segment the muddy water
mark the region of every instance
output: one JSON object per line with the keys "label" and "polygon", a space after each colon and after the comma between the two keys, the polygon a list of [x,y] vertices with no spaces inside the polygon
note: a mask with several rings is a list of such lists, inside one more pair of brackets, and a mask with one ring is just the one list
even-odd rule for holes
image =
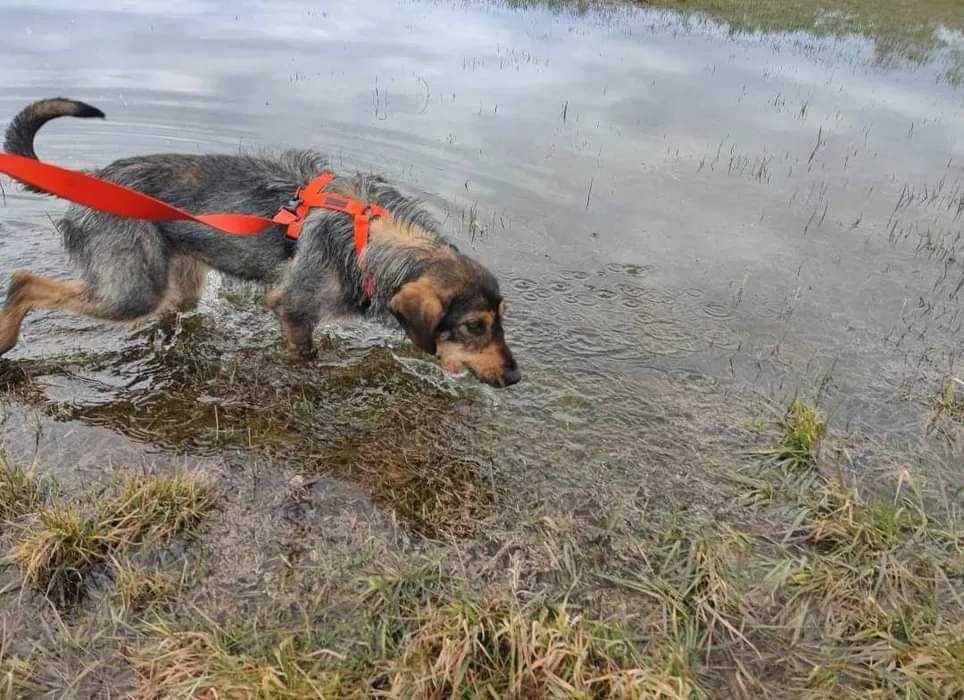
{"label": "muddy water", "polygon": [[[902,443],[919,439],[928,421],[927,397],[961,367],[964,284],[964,92],[944,80],[940,55],[923,65],[881,67],[868,39],[815,39],[802,35],[745,37],[657,11],[615,10],[580,15],[536,9],[380,0],[356,6],[273,3],[255,9],[201,2],[142,3],[113,11],[92,3],[0,3],[5,38],[0,51],[0,113],[10,118],[29,100],[61,94],[94,103],[108,114],[107,122],[61,121],[44,129],[37,150],[51,162],[90,168],[123,156],[161,151],[226,152],[309,146],[331,153],[336,168],[381,171],[434,206],[452,239],[497,271],[510,304],[509,335],[526,381],[502,393],[439,374],[433,364],[406,351],[399,333],[362,322],[326,329],[323,355],[313,367],[292,366],[278,350],[276,325],[248,290],[214,279],[200,309],[169,330],[151,324],[118,332],[86,319],[39,313],[26,324],[22,344],[4,360],[6,447],[19,459],[35,458],[69,485],[123,465],[194,464],[246,478],[275,460],[296,472],[307,455],[379,508],[417,514],[419,490],[402,498],[387,481],[395,474],[364,446],[393,431],[426,431],[423,444],[443,454],[418,467],[466,487],[481,504],[578,492],[630,492],[657,505],[715,504],[714,468],[738,461],[745,423],[761,413],[758,396],[782,400],[797,392],[823,403],[836,425]],[[0,218],[0,283],[17,267],[61,277],[70,274],[51,222],[63,204],[21,193],[7,180]],[[959,449],[939,449],[939,466],[959,467]]]}

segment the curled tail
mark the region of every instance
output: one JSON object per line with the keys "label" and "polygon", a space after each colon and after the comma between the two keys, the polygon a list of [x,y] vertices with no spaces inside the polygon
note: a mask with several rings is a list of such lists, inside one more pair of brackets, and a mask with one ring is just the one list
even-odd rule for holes
{"label": "curled tail", "polygon": [[[38,160],[33,144],[36,133],[48,120],[63,116],[89,118],[94,117],[101,118],[105,116],[102,111],[85,103],[64,98],[52,98],[39,101],[29,105],[16,116],[7,128],[4,144],[4,150],[9,153]],[[41,191],[29,186],[25,186],[28,190],[40,192]]]}
{"label": "curled tail", "polygon": [[28,106],[15,117],[7,129],[4,144],[4,150],[9,153],[35,159],[38,159],[33,146],[34,138],[38,130],[49,120],[63,116],[69,116],[86,118],[95,117],[101,118],[105,116],[102,111],[85,103],[64,98],[54,98],[38,101]]}

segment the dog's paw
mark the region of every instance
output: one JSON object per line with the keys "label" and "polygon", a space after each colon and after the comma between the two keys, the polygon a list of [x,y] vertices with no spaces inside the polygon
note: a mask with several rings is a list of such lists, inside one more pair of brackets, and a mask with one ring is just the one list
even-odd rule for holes
{"label": "dog's paw", "polygon": [[19,332],[20,323],[14,314],[8,311],[0,311],[0,357],[11,350],[17,343]]}
{"label": "dog's paw", "polygon": [[298,339],[302,342],[292,342],[289,338],[284,344],[285,350],[291,360],[296,361],[306,361],[311,360],[317,357],[317,350],[311,341],[304,342],[302,339]]}

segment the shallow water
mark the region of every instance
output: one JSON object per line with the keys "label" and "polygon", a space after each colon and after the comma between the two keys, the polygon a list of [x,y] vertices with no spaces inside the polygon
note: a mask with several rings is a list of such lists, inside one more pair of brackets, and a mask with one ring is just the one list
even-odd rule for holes
{"label": "shallow water", "polygon": [[[123,156],[164,151],[206,152],[309,146],[330,153],[338,170],[377,170],[430,201],[452,239],[497,271],[509,304],[508,334],[526,381],[502,393],[442,375],[422,357],[377,348],[404,346],[399,333],[358,322],[329,330],[330,346],[313,368],[291,366],[279,350],[273,318],[227,282],[214,281],[198,313],[183,318],[173,336],[151,325],[119,332],[91,321],[53,314],[31,316],[19,347],[4,360],[7,447],[19,460],[34,457],[69,484],[125,464],[262,465],[268,454],[296,460],[325,446],[332,464],[367,458],[348,449],[374,434],[440,425],[427,443],[470,466],[473,498],[489,490],[529,501],[577,491],[632,491],[652,502],[713,507],[716,497],[707,467],[735,461],[739,426],[761,413],[757,395],[781,401],[798,392],[827,406],[834,424],[885,440],[915,441],[926,431],[929,397],[961,367],[964,284],[964,91],[943,81],[940,55],[924,65],[880,66],[868,39],[814,39],[805,35],[732,36],[720,28],[655,11],[611,9],[583,14],[487,5],[373,1],[359,8],[280,3],[247,8],[200,2],[141,3],[113,11],[94,3],[0,3],[6,37],[1,48],[0,113],[11,117],[29,100],[61,94],[96,104],[108,121],[61,120],[44,128],[36,149],[47,161],[91,168]],[[0,218],[0,284],[17,267],[63,277],[69,272],[51,222],[64,205],[20,192],[7,180]],[[369,473],[379,462],[370,456],[370,470],[335,469],[335,477],[380,507],[418,510]],[[960,451],[950,446],[939,461],[956,470]],[[303,417],[277,422],[300,401]]]}

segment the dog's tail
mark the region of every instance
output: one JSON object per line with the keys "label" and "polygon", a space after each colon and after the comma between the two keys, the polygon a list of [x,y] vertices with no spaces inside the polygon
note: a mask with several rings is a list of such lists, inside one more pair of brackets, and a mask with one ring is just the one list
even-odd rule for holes
{"label": "dog's tail", "polygon": [[[50,98],[32,103],[20,112],[13,120],[7,129],[4,142],[4,150],[9,153],[38,160],[33,144],[36,133],[46,122],[57,117],[68,116],[87,118],[105,118],[104,112],[92,106],[78,101],[62,98]],[[26,185],[25,189],[37,192],[43,191]]]}
{"label": "dog's tail", "polygon": [[85,103],[64,98],[53,98],[35,102],[23,109],[11,122],[6,132],[4,144],[4,150],[9,153],[37,160],[33,145],[35,134],[46,122],[57,117],[68,116],[87,118],[105,118],[104,112]]}

